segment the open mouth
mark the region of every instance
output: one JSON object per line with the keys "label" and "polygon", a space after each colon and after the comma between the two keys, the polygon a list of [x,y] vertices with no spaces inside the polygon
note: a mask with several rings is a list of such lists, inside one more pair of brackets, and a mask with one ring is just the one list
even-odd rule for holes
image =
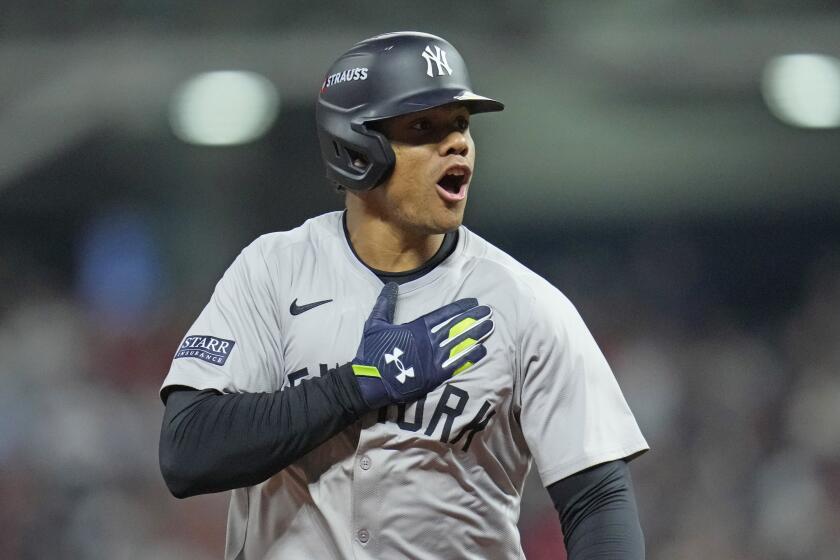
{"label": "open mouth", "polygon": [[466,193],[465,185],[469,182],[471,172],[469,168],[465,166],[454,166],[447,169],[443,176],[438,180],[437,185],[445,199],[450,200],[459,200],[463,199]]}

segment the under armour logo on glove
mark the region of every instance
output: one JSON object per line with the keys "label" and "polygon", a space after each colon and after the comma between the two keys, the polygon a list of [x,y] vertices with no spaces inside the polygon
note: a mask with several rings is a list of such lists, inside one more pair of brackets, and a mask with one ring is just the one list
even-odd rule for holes
{"label": "under armour logo on glove", "polygon": [[362,339],[352,365],[363,399],[373,409],[389,404],[410,402],[423,396],[451,377],[459,375],[485,357],[487,353],[483,343],[493,332],[492,310],[487,306],[479,305],[475,298],[462,299],[442,307],[408,323],[397,325],[392,324],[398,292],[397,283],[389,283],[383,288],[365,325]]}
{"label": "under armour logo on glove", "polygon": [[406,377],[414,377],[414,368],[410,366],[407,370],[399,357],[405,353],[399,348],[396,346],[391,354],[385,354],[385,360],[387,364],[396,363],[396,367],[401,371],[395,378],[401,383],[405,383]]}

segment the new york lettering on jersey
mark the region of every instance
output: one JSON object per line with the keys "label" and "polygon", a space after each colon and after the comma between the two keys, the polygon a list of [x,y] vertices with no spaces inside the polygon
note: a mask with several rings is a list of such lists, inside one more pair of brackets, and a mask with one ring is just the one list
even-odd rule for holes
{"label": "new york lettering on jersey", "polygon": [[[485,429],[496,412],[494,402],[486,399],[472,398],[467,391],[452,383],[443,384],[442,390],[436,391],[412,403],[383,407],[377,411],[377,424],[390,424],[404,432],[414,434],[421,434],[449,445],[460,444],[461,451],[468,451],[475,435]],[[289,373],[282,389],[297,386],[304,380],[315,376],[305,367]],[[332,374],[339,364],[330,367],[321,362],[315,369],[320,377]],[[457,433],[453,428],[457,419],[459,427]],[[472,418],[465,423],[462,416]]]}

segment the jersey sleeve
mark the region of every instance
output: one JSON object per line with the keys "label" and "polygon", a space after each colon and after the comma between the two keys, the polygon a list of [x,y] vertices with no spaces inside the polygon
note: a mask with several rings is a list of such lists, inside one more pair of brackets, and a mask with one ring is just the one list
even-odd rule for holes
{"label": "jersey sleeve", "polygon": [[161,389],[161,394],[167,387],[181,385],[201,389],[214,389],[220,392],[257,392],[279,390],[279,374],[282,370],[282,339],[271,279],[258,239],[242,251],[217,284],[210,300],[181,341]]}
{"label": "jersey sleeve", "polygon": [[547,486],[581,470],[604,462],[628,457],[647,450],[648,446],[606,360],[578,312],[567,298],[544,279],[532,283],[531,302],[521,319],[520,392],[520,421],[525,439],[537,465],[543,484]]}

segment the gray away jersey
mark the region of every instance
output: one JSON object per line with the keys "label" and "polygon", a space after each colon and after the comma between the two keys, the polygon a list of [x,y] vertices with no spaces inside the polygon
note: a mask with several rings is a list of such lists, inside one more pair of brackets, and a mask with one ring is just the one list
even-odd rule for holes
{"label": "gray away jersey", "polygon": [[[459,298],[474,297],[494,310],[495,333],[485,342],[488,357],[416,402],[374,411],[261,484],[232,491],[226,549],[226,559],[523,559],[517,525],[523,484],[533,457],[545,486],[592,465],[633,455],[648,447],[606,361],[575,308],[555,287],[463,226],[455,252],[426,275],[401,286],[394,323],[404,323]],[[344,236],[340,211],[313,218],[292,231],[264,235],[243,250],[219,282],[212,297],[181,344],[163,386],[182,385],[224,392],[272,392],[299,384],[353,358],[361,338],[363,326],[383,283],[355,257]],[[325,300],[331,300],[293,315],[289,309]]]}

